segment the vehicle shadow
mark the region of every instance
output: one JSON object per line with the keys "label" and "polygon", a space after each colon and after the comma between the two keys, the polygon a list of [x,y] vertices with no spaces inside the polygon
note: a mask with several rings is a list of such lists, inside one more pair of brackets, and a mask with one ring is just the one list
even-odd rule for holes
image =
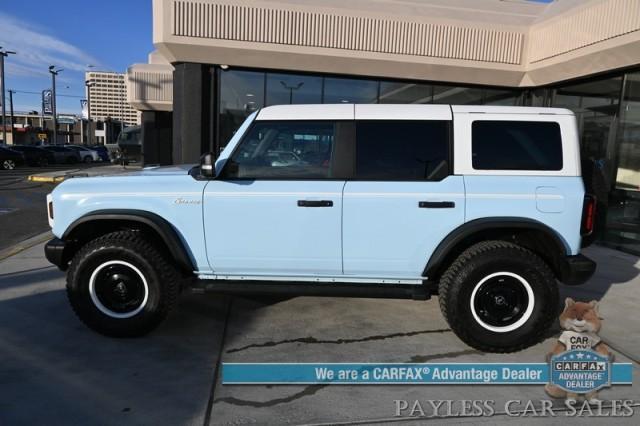
{"label": "vehicle shadow", "polygon": [[640,272],[640,260],[638,257],[615,250],[600,246],[592,246],[584,250],[585,255],[593,259],[597,264],[597,268],[595,273],[589,281],[582,285],[576,286],[561,286],[561,298],[571,297],[577,300],[584,301],[599,300],[603,299],[612,286],[627,283],[639,276]]}
{"label": "vehicle shadow", "polygon": [[228,298],[208,297],[185,294],[169,318],[153,333],[141,338],[117,339],[102,336],[88,329],[75,316],[68,304],[59,271],[44,269],[3,275],[0,287],[0,386],[3,396],[0,402],[0,424],[46,424],[53,419],[62,424],[187,424],[203,422],[220,345]]}

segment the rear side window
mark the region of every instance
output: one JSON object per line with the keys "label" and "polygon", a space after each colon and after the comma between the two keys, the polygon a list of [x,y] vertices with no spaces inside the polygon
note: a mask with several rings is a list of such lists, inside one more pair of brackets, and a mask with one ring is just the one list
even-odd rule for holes
{"label": "rear side window", "polygon": [[472,160],[473,168],[479,170],[561,170],[563,165],[562,160],[562,146],[560,128],[557,122],[501,121],[473,121],[472,126]]}
{"label": "rear side window", "polygon": [[450,121],[430,121],[372,120],[370,121],[358,121],[356,125],[356,178],[364,180],[441,180],[449,174],[449,137]]}

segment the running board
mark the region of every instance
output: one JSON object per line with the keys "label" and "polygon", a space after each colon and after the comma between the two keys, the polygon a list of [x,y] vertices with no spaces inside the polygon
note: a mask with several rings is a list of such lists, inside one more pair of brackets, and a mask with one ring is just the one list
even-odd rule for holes
{"label": "running board", "polygon": [[426,285],[385,284],[325,283],[321,284],[306,282],[273,282],[241,280],[241,281],[196,279],[189,285],[193,292],[198,293],[210,292],[237,295],[268,295],[303,296],[338,297],[379,298],[426,300],[430,299],[431,293]]}

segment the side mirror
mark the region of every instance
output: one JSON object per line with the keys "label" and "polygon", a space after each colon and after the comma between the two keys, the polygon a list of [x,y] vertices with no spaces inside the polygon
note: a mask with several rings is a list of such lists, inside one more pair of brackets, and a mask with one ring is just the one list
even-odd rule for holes
{"label": "side mirror", "polygon": [[213,153],[209,152],[202,155],[200,159],[200,175],[206,178],[211,178],[215,177],[214,157]]}

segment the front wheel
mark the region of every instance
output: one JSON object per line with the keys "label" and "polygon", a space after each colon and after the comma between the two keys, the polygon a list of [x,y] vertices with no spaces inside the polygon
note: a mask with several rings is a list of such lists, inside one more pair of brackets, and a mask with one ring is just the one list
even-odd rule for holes
{"label": "front wheel", "polygon": [[166,257],[155,247],[135,231],[121,231],[105,235],[86,244],[73,258],[67,276],[67,294],[72,307],[82,322],[94,330],[105,335],[117,337],[127,337],[144,335],[154,329],[167,315],[176,302],[179,288],[179,274]]}
{"label": "front wheel", "polygon": [[548,265],[536,254],[518,245],[502,241],[487,241],[476,244],[463,252],[442,276],[439,286],[439,301],[442,312],[452,329],[461,340],[473,347],[486,352],[514,352],[538,343],[552,324],[558,311],[559,293],[557,282]]}
{"label": "front wheel", "polygon": [[16,165],[15,161],[8,159],[3,161],[2,162],[2,168],[5,170],[11,170],[15,169]]}

